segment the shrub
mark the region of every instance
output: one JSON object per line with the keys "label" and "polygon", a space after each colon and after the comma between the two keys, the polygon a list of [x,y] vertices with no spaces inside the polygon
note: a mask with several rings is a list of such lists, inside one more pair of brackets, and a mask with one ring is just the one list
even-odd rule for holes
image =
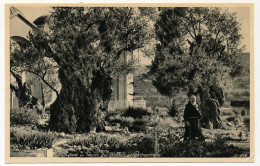
{"label": "shrub", "polygon": [[229,145],[225,144],[225,140],[221,139],[217,139],[213,142],[207,142],[209,143],[203,142],[199,142],[195,141],[191,142],[186,141],[182,142],[177,142],[174,144],[170,146],[166,146],[166,148],[162,152],[161,156],[164,157],[232,157],[239,156],[242,154],[242,150],[232,145]]}
{"label": "shrub", "polygon": [[108,118],[109,116],[122,115],[125,111],[125,109],[117,109],[113,110],[109,110],[107,114]]}
{"label": "shrub", "polygon": [[154,140],[152,136],[148,135],[145,136],[141,134],[139,134],[129,139],[126,144],[126,148],[128,153],[133,153],[137,152],[145,154],[150,154],[154,153]]}
{"label": "shrub", "polygon": [[204,157],[202,156],[206,153],[204,152],[205,150],[203,145],[202,147],[202,143],[198,142],[190,142],[192,143],[186,142],[176,142],[175,144],[167,146],[163,149],[161,153],[162,157]]}
{"label": "shrub", "polygon": [[110,116],[108,119],[108,120],[111,124],[114,123],[120,123],[122,127],[129,127],[127,128],[131,127],[134,121],[135,120],[131,117],[124,117],[120,115],[116,115],[114,116]]}
{"label": "shrub", "polygon": [[30,148],[31,149],[46,148],[50,148],[55,140],[57,139],[57,137],[54,133],[46,132],[30,131],[22,130],[19,128],[11,128],[10,134],[10,138],[11,146],[15,148],[22,149],[26,149]]}
{"label": "shrub", "polygon": [[173,103],[169,110],[168,114],[172,117],[175,117],[177,115],[178,111],[178,106],[177,108],[176,104]]}
{"label": "shrub", "polygon": [[147,129],[147,123],[148,123],[146,119],[137,119],[133,122],[132,126],[129,127],[129,131],[134,132],[140,132],[148,130]]}
{"label": "shrub", "polygon": [[[93,147],[99,148],[101,150],[108,150],[111,152],[124,151],[124,146],[125,148],[124,142],[126,142],[125,138],[124,138],[119,135],[100,134],[94,134],[96,135],[90,134],[87,135],[82,137],[79,137],[69,141],[68,144],[68,145],[73,146],[79,146],[81,147],[92,148],[93,151]],[[87,149],[89,150],[91,149]]]}
{"label": "shrub", "polygon": [[129,127],[127,128],[131,127],[134,121],[135,120],[131,117],[123,117],[122,119],[121,126],[124,127]]}
{"label": "shrub", "polygon": [[150,136],[145,136],[144,138],[137,143],[138,147],[138,151],[141,153],[146,154],[150,154],[154,153],[154,138],[153,138]]}
{"label": "shrub", "polygon": [[130,108],[126,109],[124,114],[123,115],[123,116],[130,117],[135,118],[133,119],[142,118],[144,116],[148,116],[152,113],[149,113],[146,109],[140,108],[136,108],[128,107]]}
{"label": "shrub", "polygon": [[109,117],[108,118],[108,122],[112,123],[110,124],[115,123],[122,123],[122,116],[118,115],[114,115]]}
{"label": "shrub", "polygon": [[[99,134],[93,135],[89,134],[83,137],[80,137],[72,140],[68,142],[68,145],[72,146],[74,148],[69,151],[68,152],[69,155],[78,156],[86,156],[91,157],[91,154],[97,154],[97,157],[103,156],[113,156],[113,153],[122,153],[118,155],[127,156],[125,155],[132,156],[136,156],[134,155],[135,153],[142,154],[153,154],[154,152],[154,140],[152,136],[148,135],[145,136],[144,134],[140,133],[128,139],[120,136],[120,135]],[[137,157],[139,156],[138,154]]]}
{"label": "shrub", "polygon": [[10,113],[10,124],[13,125],[36,125],[38,120],[38,115],[36,110],[34,109],[18,108],[20,109],[12,109]]}

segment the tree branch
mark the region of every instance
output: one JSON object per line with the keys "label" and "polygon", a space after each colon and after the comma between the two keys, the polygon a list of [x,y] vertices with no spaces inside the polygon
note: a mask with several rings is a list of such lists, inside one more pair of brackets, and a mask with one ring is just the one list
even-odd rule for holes
{"label": "tree branch", "polygon": [[196,39],[192,34],[191,32],[187,27],[184,21],[182,21],[184,25],[185,30],[187,31],[194,40],[196,40]]}
{"label": "tree branch", "polygon": [[197,36],[196,31],[194,25],[193,19],[192,18],[192,14],[190,10],[189,11],[189,18],[188,18],[184,16],[183,17],[185,20],[186,18],[187,22],[188,20],[193,30],[194,35],[195,39]]}
{"label": "tree branch", "polygon": [[43,73],[43,76],[45,76],[47,72],[47,68],[43,58],[42,59],[42,60],[45,70]]}
{"label": "tree branch", "polygon": [[42,76],[37,73],[33,71],[25,70],[31,73],[36,75],[37,76],[49,87],[55,92],[58,97],[59,93],[52,85],[51,85],[45,80],[44,76]]}
{"label": "tree branch", "polygon": [[21,76],[20,76],[14,72],[15,71],[10,70],[11,73],[16,80],[16,81],[18,85],[18,87],[22,87],[22,80]]}
{"label": "tree branch", "polygon": [[16,93],[17,92],[17,88],[12,84],[10,84],[10,89]]}

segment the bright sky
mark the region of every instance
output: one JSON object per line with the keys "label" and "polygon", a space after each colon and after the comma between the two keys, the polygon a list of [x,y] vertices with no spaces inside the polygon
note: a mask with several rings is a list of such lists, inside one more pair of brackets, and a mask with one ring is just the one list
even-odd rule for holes
{"label": "bright sky", "polygon": [[[241,44],[246,46],[246,52],[249,52],[250,48],[250,26],[249,28],[250,22],[250,13],[249,8],[245,7],[231,7],[227,9],[231,12],[236,12],[238,21],[241,23],[241,33],[243,37]],[[21,6],[16,6],[16,8],[20,10],[27,18],[28,20],[33,21],[38,17],[44,15],[46,15],[50,13],[50,7],[45,6],[43,7]],[[148,65],[151,63],[151,59],[146,57],[143,57],[140,53],[140,63],[144,65]]]}
{"label": "bright sky", "polygon": [[241,7],[239,8],[229,8],[228,10],[232,12],[237,12],[237,19],[241,24],[241,33],[244,39],[242,39],[242,45],[246,45],[246,50],[244,51],[249,52],[250,48],[250,12],[249,8],[245,7]]}

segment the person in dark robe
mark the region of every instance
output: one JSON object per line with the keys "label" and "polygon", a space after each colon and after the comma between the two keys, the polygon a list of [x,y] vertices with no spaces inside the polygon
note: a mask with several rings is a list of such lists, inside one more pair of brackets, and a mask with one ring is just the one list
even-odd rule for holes
{"label": "person in dark robe", "polygon": [[185,108],[184,113],[185,129],[184,140],[195,140],[204,141],[204,138],[201,131],[200,121],[201,115],[198,105],[196,102],[196,96],[192,95],[191,97],[190,95],[190,100],[188,104],[187,104]]}

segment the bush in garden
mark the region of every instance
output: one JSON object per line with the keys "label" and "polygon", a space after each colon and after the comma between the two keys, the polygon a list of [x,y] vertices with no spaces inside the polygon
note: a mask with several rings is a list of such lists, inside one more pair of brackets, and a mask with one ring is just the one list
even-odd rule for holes
{"label": "bush in garden", "polygon": [[32,131],[21,130],[20,128],[11,128],[10,135],[10,139],[11,147],[12,147],[16,149],[28,149],[49,148],[51,147],[53,143],[57,138],[57,137],[54,133],[48,132],[41,132],[32,130]]}
{"label": "bush in garden", "polygon": [[214,142],[205,143],[206,152],[205,157],[229,157],[240,156],[242,154],[242,150],[238,148],[231,145],[226,144],[226,142],[227,138],[223,138],[223,136],[221,135],[216,135]]}
{"label": "bush in garden", "polygon": [[131,127],[134,121],[135,120],[131,117],[125,117],[120,115],[116,115],[114,116],[110,116],[108,120],[111,124],[114,123],[120,123],[122,127],[129,127],[127,128]]}
{"label": "bush in garden", "polygon": [[142,132],[147,130],[147,123],[148,123],[146,119],[137,119],[133,122],[132,126],[129,127],[129,131],[134,132]]}
{"label": "bush in garden", "polygon": [[[142,154],[153,154],[154,150],[154,141],[153,137],[149,135],[147,137],[143,134],[137,134],[137,135],[133,137],[128,139],[120,136],[118,135],[107,135],[103,134],[91,135],[90,134],[83,137],[76,138],[67,143],[73,148],[68,151],[68,155],[76,156],[86,156],[91,157],[90,154],[94,154],[98,155],[95,157],[108,157],[113,155],[113,153],[123,153],[120,155],[124,156],[129,155],[133,157],[135,153]],[[115,156],[113,157],[117,157],[119,156]]]}
{"label": "bush in garden", "polygon": [[175,117],[176,116],[178,112],[178,108],[175,103],[173,103],[169,110],[168,114],[172,117]]}
{"label": "bush in garden", "polygon": [[125,111],[125,109],[116,109],[114,110],[109,110],[106,115],[107,115],[107,117],[119,115],[123,115]]}
{"label": "bush in garden", "polygon": [[162,149],[161,153],[162,157],[203,157],[205,153],[203,147],[202,145],[201,147],[201,143],[196,142],[192,142],[190,145],[189,142],[176,142],[173,144],[165,147],[165,149]]}
{"label": "bush in garden", "polygon": [[130,117],[135,118],[133,119],[142,118],[144,116],[149,116],[151,113],[148,112],[147,109],[140,108],[136,108],[128,107],[130,108],[126,109],[124,114],[123,115],[123,116]]}
{"label": "bush in garden", "polygon": [[125,138],[119,135],[100,134],[94,134],[96,135],[90,134],[88,134],[88,135],[70,140],[70,142],[68,142],[68,145],[73,146],[78,146],[88,148],[92,148],[93,146],[97,147],[101,150],[108,150],[111,152],[122,151],[126,150],[123,148],[125,147],[124,143],[126,142]]}
{"label": "bush in garden", "polygon": [[159,150],[162,151],[170,145],[175,143],[177,142],[181,142],[182,137],[183,139],[184,131],[177,131],[175,128],[174,130],[170,130],[166,131],[165,130],[160,133],[163,133],[158,136],[158,140]]}
{"label": "bush in garden", "polygon": [[116,123],[120,123],[121,124],[122,123],[122,119],[123,117],[119,115],[112,115],[114,116],[110,116],[108,120],[111,124]]}
{"label": "bush in garden", "polygon": [[122,117],[121,121],[121,125],[122,127],[126,127],[130,128],[132,125],[134,121],[135,120],[131,117]]}
{"label": "bush in garden", "polygon": [[36,125],[38,120],[38,115],[37,110],[33,109],[21,108],[17,108],[19,109],[11,109],[10,116],[10,124],[13,125]]}
{"label": "bush in garden", "polygon": [[139,134],[131,138],[127,141],[126,146],[127,152],[131,153],[140,152],[138,153],[149,154],[153,154],[154,152],[154,138],[152,136],[148,135],[145,135]]}
{"label": "bush in garden", "polygon": [[242,154],[242,150],[232,145],[228,145],[225,143],[225,139],[219,138],[220,137],[216,138],[214,142],[207,142],[209,143],[203,142],[193,141],[189,142],[189,141],[180,142],[178,141],[171,145],[166,147],[161,153],[162,158],[163,157],[230,157],[239,156]]}
{"label": "bush in garden", "polygon": [[149,136],[145,136],[138,144],[138,148],[139,146],[138,151],[141,153],[146,154],[150,154],[154,153],[154,147],[155,141],[153,137]]}

